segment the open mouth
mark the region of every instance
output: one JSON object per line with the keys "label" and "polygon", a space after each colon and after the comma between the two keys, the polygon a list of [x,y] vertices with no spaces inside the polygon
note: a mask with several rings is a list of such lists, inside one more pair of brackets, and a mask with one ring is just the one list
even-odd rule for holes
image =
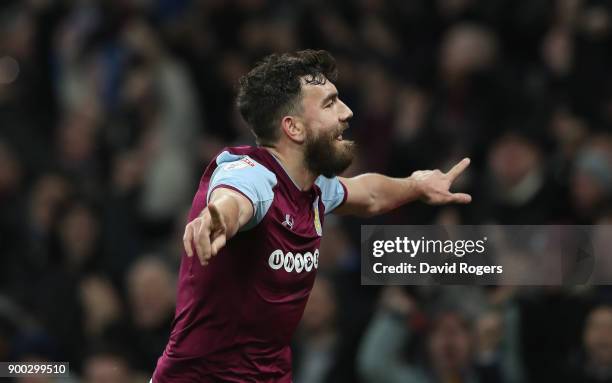
{"label": "open mouth", "polygon": [[343,141],[343,132],[347,129],[349,128],[348,124],[342,124],[342,125],[338,127],[337,135],[335,136],[335,140],[339,141]]}

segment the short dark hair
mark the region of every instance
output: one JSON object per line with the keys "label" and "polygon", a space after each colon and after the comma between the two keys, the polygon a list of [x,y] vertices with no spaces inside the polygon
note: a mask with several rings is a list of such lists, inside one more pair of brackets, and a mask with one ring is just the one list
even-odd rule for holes
{"label": "short dark hair", "polygon": [[271,54],[262,60],[248,73],[240,78],[237,100],[237,105],[243,118],[250,126],[259,144],[269,144],[275,142],[279,136],[278,123],[283,116],[296,110],[299,106],[301,91],[301,78],[306,76],[306,82],[312,84],[324,84],[327,80],[335,81],[337,76],[336,61],[329,52],[322,50],[303,50],[298,52],[279,54]]}

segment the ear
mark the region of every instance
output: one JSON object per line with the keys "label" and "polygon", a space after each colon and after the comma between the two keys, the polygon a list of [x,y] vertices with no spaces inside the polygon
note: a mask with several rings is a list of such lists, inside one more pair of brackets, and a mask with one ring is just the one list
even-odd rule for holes
{"label": "ear", "polygon": [[306,138],[305,126],[299,117],[295,116],[287,115],[282,118],[281,123],[281,127],[285,135],[292,141],[300,144],[304,142]]}

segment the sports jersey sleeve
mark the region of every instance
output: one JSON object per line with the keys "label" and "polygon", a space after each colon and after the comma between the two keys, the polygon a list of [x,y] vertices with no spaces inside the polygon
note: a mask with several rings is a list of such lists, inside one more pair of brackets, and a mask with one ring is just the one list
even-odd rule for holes
{"label": "sports jersey sleeve", "polygon": [[346,200],[347,194],[346,188],[340,181],[338,177],[328,178],[320,175],[314,183],[321,189],[321,198],[325,207],[325,213],[326,215],[330,213],[339,206]]}
{"label": "sports jersey sleeve", "polygon": [[254,214],[251,220],[239,230],[242,231],[247,230],[257,225],[263,219],[271,205],[274,197],[273,189],[276,184],[276,178],[274,174],[266,168],[248,156],[233,155],[228,152],[223,152],[217,158],[217,168],[212,175],[207,194],[207,203],[211,194],[216,188],[223,187],[237,191],[249,199],[253,206]]}

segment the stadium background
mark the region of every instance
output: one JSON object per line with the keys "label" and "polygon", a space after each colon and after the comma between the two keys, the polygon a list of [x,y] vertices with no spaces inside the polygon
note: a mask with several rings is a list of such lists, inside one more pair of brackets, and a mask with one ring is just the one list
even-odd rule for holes
{"label": "stadium background", "polygon": [[[473,159],[470,170],[459,180],[458,188],[474,194],[471,206],[431,208],[417,202],[366,223],[429,224],[433,223],[566,224],[611,223],[612,163],[612,8],[610,2],[585,0],[409,0],[301,1],[245,0],[115,0],[99,1],[25,0],[0,3],[0,360],[70,360],[74,380],[88,382],[128,382],[148,379],[167,340],[174,307],[175,283],[185,216],[203,168],[222,146],[254,142],[232,103],[237,78],[266,53],[307,48],[329,49],[338,61],[340,97],[355,111],[349,134],[360,144],[358,159],[348,174],[370,170],[403,177],[418,169],[444,168],[466,155]],[[608,380],[612,366],[612,318],[610,289],[603,287],[530,288],[465,287],[386,289],[359,286],[359,219],[331,218],[326,223],[319,276],[295,342],[295,382],[378,382],[395,366],[416,366],[425,371],[463,362],[484,373],[482,381],[560,382],[557,372],[566,377],[595,374]],[[377,341],[376,333],[391,323],[401,323],[412,336],[401,345]],[[452,361],[464,352],[469,361]]]}

